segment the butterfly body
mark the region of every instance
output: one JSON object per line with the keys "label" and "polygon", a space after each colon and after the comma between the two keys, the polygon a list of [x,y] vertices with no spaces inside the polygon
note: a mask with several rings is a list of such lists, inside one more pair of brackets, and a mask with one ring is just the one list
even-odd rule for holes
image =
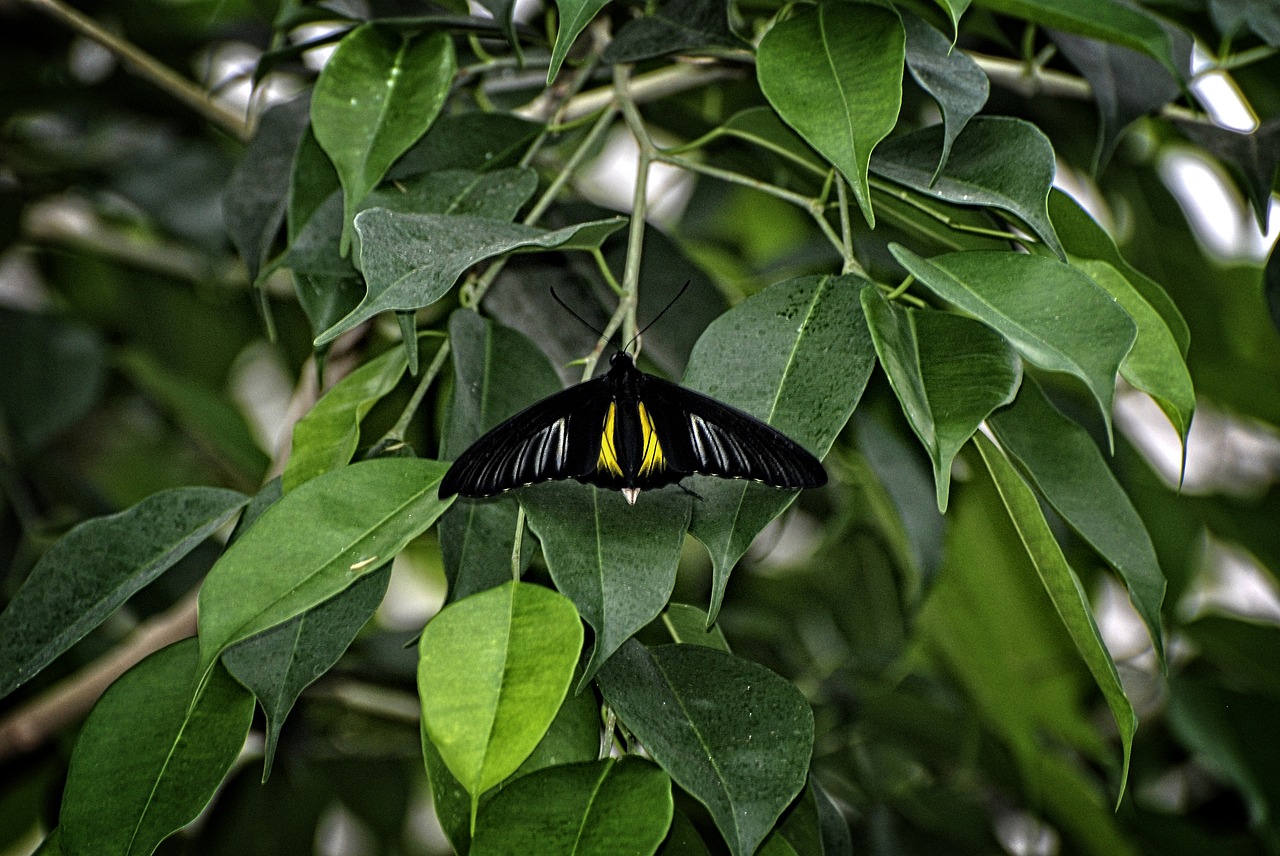
{"label": "butterfly body", "polygon": [[443,498],[456,494],[479,498],[547,480],[570,479],[621,491],[632,504],[641,490],[658,488],[697,473],[732,478],[752,479],[781,488],[817,487],[826,482],[826,474],[816,457],[775,429],[749,415],[709,397],[640,371],[629,354],[621,350],[612,357],[608,373],[549,396],[497,426],[462,453],[444,477],[438,494]]}

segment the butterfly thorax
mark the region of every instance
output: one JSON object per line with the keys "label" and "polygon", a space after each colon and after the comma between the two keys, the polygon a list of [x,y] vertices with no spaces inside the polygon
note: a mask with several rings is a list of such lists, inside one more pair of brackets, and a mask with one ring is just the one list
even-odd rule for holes
{"label": "butterfly thorax", "polygon": [[665,469],[666,463],[652,420],[642,400],[641,391],[644,375],[636,369],[632,357],[623,350],[611,356],[610,369],[606,376],[612,398],[601,427],[601,447],[597,465],[598,476],[624,492],[632,503],[640,488]]}

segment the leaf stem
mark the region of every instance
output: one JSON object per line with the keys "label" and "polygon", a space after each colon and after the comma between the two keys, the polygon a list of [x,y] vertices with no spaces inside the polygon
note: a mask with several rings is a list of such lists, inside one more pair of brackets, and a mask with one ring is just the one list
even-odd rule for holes
{"label": "leaf stem", "polygon": [[[640,269],[643,251],[643,241],[647,215],[647,190],[650,167],[657,150],[645,126],[636,104],[631,98],[628,87],[632,66],[619,63],[614,70],[614,89],[625,120],[637,144],[638,153],[631,213],[619,311],[624,313],[623,337],[629,342],[636,337],[638,328],[636,318]],[[641,345],[637,342],[637,354]]]}
{"label": "leaf stem", "polygon": [[382,438],[382,442],[403,442],[406,433],[409,425],[429,387],[439,373],[450,353],[450,342],[446,339],[440,346],[431,363],[421,377],[411,397],[394,425]]}
{"label": "leaf stem", "polygon": [[20,0],[31,7],[48,15],[83,36],[99,44],[117,57],[126,67],[197,113],[212,124],[244,143],[249,142],[253,134],[252,124],[246,118],[216,101],[201,87],[184,77],[132,43],[103,28],[98,22],[59,0]]}
{"label": "leaf stem", "polygon": [[617,719],[615,710],[610,706],[605,704],[605,721],[601,739],[598,759],[603,760],[612,756]]}
{"label": "leaf stem", "polygon": [[514,541],[511,559],[512,580],[519,583],[521,576],[521,558],[524,528],[525,524],[525,510],[523,505],[517,502],[517,516]]}
{"label": "leaf stem", "polygon": [[852,239],[852,228],[849,207],[847,186],[843,176],[836,174],[835,180],[841,229],[841,250],[844,261],[842,269],[843,274],[855,273],[859,275],[866,276],[866,271],[858,261],[854,251]]}

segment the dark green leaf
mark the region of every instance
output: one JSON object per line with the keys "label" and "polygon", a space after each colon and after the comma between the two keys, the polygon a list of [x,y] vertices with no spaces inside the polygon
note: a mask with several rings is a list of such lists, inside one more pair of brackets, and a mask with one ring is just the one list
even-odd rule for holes
{"label": "dark green leaf", "polygon": [[551,767],[522,778],[502,790],[480,813],[471,852],[475,856],[504,856],[516,853],[550,853],[578,856],[614,856],[618,854],[653,854],[663,840],[670,824],[673,808],[670,778],[662,770],[650,762],[632,755],[618,760],[611,759]]}
{"label": "dark green leaf", "polygon": [[669,832],[657,856],[710,856],[710,852],[692,823],[684,813],[678,809],[674,812]]}
{"label": "dark green leaf", "polygon": [[1115,664],[1102,639],[1092,613],[1089,601],[1077,576],[1064,557],[1030,488],[1004,456],[985,435],[978,434],[974,439],[991,474],[1012,521],[1052,602],[1078,653],[1087,666],[1110,709],[1118,729],[1123,751],[1123,759],[1117,803],[1122,799],[1127,780],[1133,736],[1137,726],[1137,717],[1121,685]]}
{"label": "dark green leaf", "polygon": [[1035,381],[1027,378],[1014,405],[993,415],[989,423],[1005,451],[1020,465],[1050,504],[1123,578],[1134,605],[1148,629],[1161,662],[1165,658],[1160,615],[1166,583],[1145,526],[1086,431],[1052,407]]}
{"label": "dark green leaf", "polygon": [[98,400],[106,375],[106,349],[97,335],[91,330],[55,317],[15,311],[6,307],[0,308],[0,378],[0,420],[26,453],[37,451],[83,416]]}
{"label": "dark green leaf", "polygon": [[843,174],[860,206],[866,222],[874,227],[867,173],[872,151],[896,125],[900,106],[905,37],[902,24],[893,10],[870,4],[836,2],[813,7],[797,6],[791,18],[776,23],[759,43],[756,70],[761,89],[779,115]]}
{"label": "dark green leaf", "polygon": [[[458,310],[451,315],[449,329],[455,376],[454,392],[442,445],[442,457],[452,460],[494,426],[561,388],[557,374],[540,350],[519,332],[488,322],[472,310]],[[449,585],[448,598],[452,602],[511,579],[511,559],[517,530],[518,508],[514,497],[502,497],[491,500],[458,502],[441,519],[439,527],[440,546]],[[522,570],[530,557],[526,550],[521,562]]]}
{"label": "dark green leaf", "polygon": [[909,271],[941,298],[970,313],[1006,337],[1026,360],[1044,369],[1069,373],[1082,380],[1098,403],[1110,438],[1115,378],[1136,337],[1137,326],[1116,301],[1079,270],[1047,257],[1014,253],[986,252],[952,253],[926,260],[897,245],[890,245],[894,255]]}
{"label": "dark green leaf", "polygon": [[979,322],[961,316],[929,310],[901,309],[889,304],[877,289],[867,288],[861,292],[861,302],[880,361],[912,427],[933,461],[938,510],[945,512],[949,493],[951,466],[956,454],[993,410],[1012,401],[1022,377],[1021,362],[1004,338]]}
{"label": "dark green leaf", "polygon": [[552,766],[596,760],[599,756],[601,741],[601,711],[595,692],[585,691],[579,693],[568,692],[558,712],[542,739],[513,775],[519,777]]}
{"label": "dark green leaf", "polygon": [[429,622],[419,641],[418,685],[424,728],[454,777],[471,794],[473,820],[480,795],[512,774],[537,746],[562,705],[576,666],[583,639],[582,624],[568,599],[541,586],[511,582],[450,604]]}
{"label": "dark green leaf", "polygon": [[555,0],[559,15],[559,23],[549,65],[546,82],[549,87],[558,74],[562,64],[577,37],[608,2],[608,0]]}
{"label": "dark green leaf", "polygon": [[624,24],[612,41],[606,47],[601,59],[607,63],[631,63],[675,53],[687,53],[709,48],[745,48],[745,43],[733,34],[729,25],[727,4],[722,0],[670,0],[653,14],[632,20]]}
{"label": "dark green leaf", "polygon": [[223,525],[249,500],[244,495],[224,489],[192,487],[163,491],[118,514],[86,521],[72,529],[45,553],[0,617],[0,698],[29,679],[113,613],[127,599],[172,566]]}
{"label": "dark green leaf", "polygon": [[1280,660],[1280,628],[1274,624],[1250,620],[1246,618],[1212,614],[1202,616],[1180,627],[1203,657],[1212,661],[1221,672],[1227,685],[1266,694],[1280,700],[1280,675],[1275,666]]}
{"label": "dark green leaf", "polygon": [[477,0],[480,6],[490,12],[502,31],[507,41],[514,51],[518,59],[523,63],[523,57],[519,39],[516,34],[513,14],[516,4],[515,0]]}
{"label": "dark green leaf", "polygon": [[967,124],[985,105],[989,92],[989,83],[985,72],[964,52],[953,49],[951,40],[913,13],[904,9],[900,14],[906,34],[906,65],[916,81],[937,103],[942,113],[944,131],[941,156],[933,175],[934,182],[945,168],[953,142]]}
{"label": "dark green leaf", "polygon": [[206,577],[199,596],[199,619],[203,673],[229,646],[282,623],[326,601],[394,557],[412,539],[430,527],[451,502],[438,499],[436,489],[447,467],[437,461],[403,458],[386,458],[358,463],[325,473],[299,486],[265,512],[255,526],[231,546]]}
{"label": "dark green leaf", "polygon": [[468,856],[470,844],[471,820],[471,799],[466,790],[452,774],[427,733],[424,723],[420,722],[420,739],[432,794],[433,806],[443,832],[459,856]]}
{"label": "dark green leaf", "polygon": [[684,644],[700,644],[727,653],[731,653],[722,629],[718,624],[712,625],[705,611],[691,605],[672,603],[662,613],[663,621],[674,642]]}
{"label": "dark green leaf", "polygon": [[397,214],[380,208],[361,212],[355,221],[362,248],[362,266],[369,290],[358,308],[317,337],[316,344],[326,343],[382,311],[411,311],[431,304],[443,297],[460,275],[477,262],[511,251],[537,251],[551,249],[593,249],[627,222],[623,217],[585,223],[550,231],[494,219],[461,216]]}
{"label": "dark green leaf", "polygon": [[[875,363],[874,350],[857,294],[870,283],[856,276],[836,277],[804,277],[775,284],[734,307],[710,325],[693,350],[683,383],[767,422],[820,457],[824,456],[857,404]],[[795,493],[747,482],[696,477],[692,489],[703,498],[695,503],[689,531],[705,545],[712,556],[714,575],[710,614],[715,620],[731,570],[759,532],[794,500]]]}
{"label": "dark green leaf", "polygon": [[975,0],[978,6],[1022,18],[1032,23],[1130,47],[1152,56],[1174,74],[1182,74],[1183,70],[1178,68],[1172,49],[1170,38],[1158,19],[1141,9],[1119,0],[1074,0],[1064,3],[1053,0]]}
{"label": "dark green leaf", "polygon": [[392,567],[388,563],[379,570],[361,577],[346,590],[314,608],[227,650],[223,656],[223,663],[231,674],[252,692],[262,706],[267,720],[263,781],[269,777],[279,736],[285,720],[301,692],[331,668],[372,616],[385,595]]}
{"label": "dark green leaf", "polygon": [[291,169],[302,136],[307,129],[309,116],[309,97],[299,97],[289,102],[275,106],[264,114],[255,136],[226,186],[222,203],[228,232],[247,267],[250,281],[256,281],[260,269],[268,260],[285,217],[289,196]]}
{"label": "dark green leaf", "polygon": [[813,743],[813,715],[806,700],[793,685],[763,667],[701,645],[667,645],[649,649],[631,640],[602,669],[597,680],[606,700],[647,751],[679,785],[706,805],[735,856],[750,856],[804,784]]}
{"label": "dark green leaf", "polygon": [[952,146],[946,166],[935,181],[935,171],[945,143],[945,127],[936,125],[891,139],[878,148],[870,169],[876,174],[924,194],[955,204],[992,207],[1012,214],[1028,226],[1057,256],[1066,257],[1049,217],[1047,203],[1055,172],[1054,152],[1048,139],[1032,124],[1015,118],[978,116],[971,120]]}
{"label": "dark green leaf", "polygon": [[1280,6],[1272,0],[1209,0],[1207,5],[1214,24],[1222,35],[1229,39],[1236,37],[1246,27],[1272,47],[1280,46]]}
{"label": "dark green leaf", "polygon": [[520,500],[526,511],[531,529],[537,534],[552,577],[558,589],[574,602],[580,615],[595,630],[593,652],[578,688],[582,687],[625,641],[660,614],[673,590],[684,535],[689,523],[691,498],[675,486],[643,493],[634,507],[628,504],[620,492],[572,482],[559,482],[535,486],[521,492]]}
{"label": "dark green leaf", "polygon": [[60,817],[61,847],[68,856],[149,856],[161,841],[194,820],[210,799],[239,754],[252,721],[253,697],[220,668],[213,672],[198,698],[193,698],[198,652],[196,640],[185,640],[152,654],[116,681],[99,700],[80,731],[70,762]]}
{"label": "dark green leaf", "polygon": [[437,31],[415,38],[404,37],[374,24],[364,24],[344,37],[320,74],[312,97],[311,114],[315,137],[334,164],[342,183],[344,204],[342,252],[345,256],[350,243],[350,225],[363,198],[379,183],[393,163],[430,127],[446,98],[457,66],[452,42],[447,34]]}
{"label": "dark green leaf", "polygon": [[508,113],[478,112],[442,114],[425,135],[397,161],[387,174],[387,180],[398,181],[420,173],[460,169],[480,171],[513,166],[543,125]]}

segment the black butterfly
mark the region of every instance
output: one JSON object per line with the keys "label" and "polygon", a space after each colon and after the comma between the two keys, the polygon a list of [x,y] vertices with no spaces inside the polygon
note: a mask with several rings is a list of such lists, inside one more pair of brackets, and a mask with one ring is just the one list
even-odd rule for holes
{"label": "black butterfly", "polygon": [[612,356],[608,373],[547,397],[494,428],[465,450],[447,472],[439,488],[439,496],[488,497],[516,487],[552,480],[570,479],[622,491],[629,503],[634,504],[640,491],[675,483],[694,473],[758,481],[779,488],[807,488],[825,485],[827,476],[820,462],[800,445],[758,419],[711,398],[638,370],[628,352],[620,351]]}

